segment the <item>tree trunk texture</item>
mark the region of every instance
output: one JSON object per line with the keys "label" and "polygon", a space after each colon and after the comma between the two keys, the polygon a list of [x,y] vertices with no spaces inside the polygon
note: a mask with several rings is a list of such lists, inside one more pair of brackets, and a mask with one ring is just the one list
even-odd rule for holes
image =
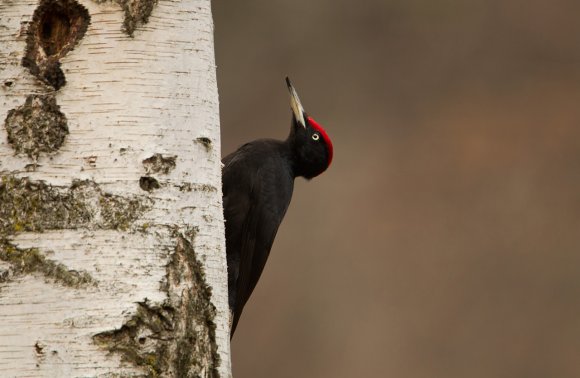
{"label": "tree trunk texture", "polygon": [[210,0],[124,0],[102,1],[78,0],[0,0],[0,377],[106,377],[119,376],[230,377],[227,283],[221,192],[221,172],[218,103]]}

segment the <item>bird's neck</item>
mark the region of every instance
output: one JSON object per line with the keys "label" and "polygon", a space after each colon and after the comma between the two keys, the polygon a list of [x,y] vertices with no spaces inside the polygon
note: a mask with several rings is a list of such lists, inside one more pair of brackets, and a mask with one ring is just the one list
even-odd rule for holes
{"label": "bird's neck", "polygon": [[301,158],[298,152],[299,149],[297,143],[296,139],[293,132],[291,132],[287,139],[283,143],[283,148],[284,158],[287,160],[294,178],[299,177],[306,177],[307,175],[304,169],[304,163]]}
{"label": "bird's neck", "polygon": [[277,142],[276,149],[278,153],[281,158],[286,164],[289,170],[291,175],[293,178],[297,177],[296,172],[297,165],[296,163],[296,159],[293,148],[293,144],[290,137],[283,141],[278,140]]}

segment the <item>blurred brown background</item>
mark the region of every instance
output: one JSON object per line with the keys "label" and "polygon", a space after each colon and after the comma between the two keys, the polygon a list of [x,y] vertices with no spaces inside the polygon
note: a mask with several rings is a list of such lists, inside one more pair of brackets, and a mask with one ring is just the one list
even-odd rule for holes
{"label": "blurred brown background", "polygon": [[246,141],[262,137],[285,138],[289,130],[290,112],[284,77],[290,75],[308,112],[328,130],[335,147],[335,161],[326,173],[310,182],[297,180],[293,202],[279,233],[265,272],[243,315],[233,343],[234,377],[426,377],[510,377],[580,377],[580,21],[580,3],[576,0],[443,0],[291,1],[213,0],[224,156]]}

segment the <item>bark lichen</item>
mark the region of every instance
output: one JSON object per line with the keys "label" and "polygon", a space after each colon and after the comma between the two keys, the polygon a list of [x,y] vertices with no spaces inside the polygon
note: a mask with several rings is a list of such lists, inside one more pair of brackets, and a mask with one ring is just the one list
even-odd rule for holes
{"label": "bark lichen", "polygon": [[47,258],[36,248],[19,248],[9,241],[11,237],[22,232],[42,232],[46,230],[58,230],[84,228],[97,229],[110,229],[127,230],[150,206],[149,199],[137,197],[126,198],[105,193],[93,181],[74,181],[70,187],[54,187],[42,181],[34,181],[27,178],[19,178],[9,175],[0,175],[0,260],[10,264],[10,270],[5,277],[9,277],[36,272],[61,284],[74,287],[85,286],[95,282],[88,273],[70,270],[63,265]]}
{"label": "bark lichen", "polygon": [[69,133],[66,116],[61,112],[54,95],[29,95],[23,105],[9,111],[5,120],[5,126],[8,136],[7,140],[17,153],[23,153],[27,155],[32,159],[36,160],[41,153],[52,153],[58,150],[64,144],[65,138]]}
{"label": "bark lichen", "polygon": [[120,329],[97,334],[93,338],[96,343],[111,352],[120,354],[124,360],[144,368],[149,376],[198,377],[219,377],[218,368],[220,361],[215,338],[215,322],[216,310],[211,301],[211,288],[207,285],[202,265],[197,259],[191,242],[184,235],[178,235],[174,251],[166,268],[167,278],[162,287],[169,297],[163,304],[154,304],[147,302],[138,303],[136,312]]}
{"label": "bark lichen", "polygon": [[157,4],[157,0],[117,0],[125,12],[125,16],[123,24],[124,31],[130,36],[134,37],[134,32],[138,26],[147,23],[155,5]]}
{"label": "bark lichen", "polygon": [[156,153],[150,157],[142,161],[142,162],[147,174],[158,173],[165,174],[169,174],[176,166],[176,156],[163,156],[162,154]]}
{"label": "bark lichen", "polygon": [[64,265],[51,260],[47,258],[36,248],[26,248],[24,249],[18,248],[5,240],[0,240],[0,260],[7,262],[11,264],[10,275],[12,277],[35,272],[43,274],[47,278],[53,279],[56,282],[69,287],[81,287],[96,284],[95,280],[91,276],[88,272],[84,271],[69,270]]}
{"label": "bark lichen", "polygon": [[0,177],[0,238],[22,231],[41,232],[45,230],[55,230],[85,228],[100,229],[114,229],[127,230],[137,218],[150,207],[149,200],[141,197],[127,198],[113,195],[103,192],[95,182],[87,180],[75,180],[70,187],[66,188],[51,186],[42,181],[34,181],[27,178],[20,178],[7,175]]}
{"label": "bark lichen", "polygon": [[190,192],[194,191],[199,192],[197,191],[208,192],[215,192],[218,190],[215,186],[207,184],[201,184],[185,183],[178,186],[179,190],[183,192]]}
{"label": "bark lichen", "polygon": [[[134,33],[137,28],[147,23],[152,13],[155,6],[158,2],[158,0],[112,0],[121,7],[124,12],[124,17],[122,29],[129,37],[134,37]],[[109,0],[92,0],[98,3],[104,3]]]}

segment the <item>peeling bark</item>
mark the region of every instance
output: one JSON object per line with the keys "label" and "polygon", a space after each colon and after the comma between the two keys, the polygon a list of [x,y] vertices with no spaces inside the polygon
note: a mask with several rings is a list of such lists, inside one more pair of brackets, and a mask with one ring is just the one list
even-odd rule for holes
{"label": "peeling bark", "polygon": [[226,266],[222,215],[218,108],[210,4],[208,0],[163,1],[133,0],[101,1],[79,0],[27,0],[0,3],[0,196],[0,376],[22,377],[129,376],[193,377],[230,377]]}

